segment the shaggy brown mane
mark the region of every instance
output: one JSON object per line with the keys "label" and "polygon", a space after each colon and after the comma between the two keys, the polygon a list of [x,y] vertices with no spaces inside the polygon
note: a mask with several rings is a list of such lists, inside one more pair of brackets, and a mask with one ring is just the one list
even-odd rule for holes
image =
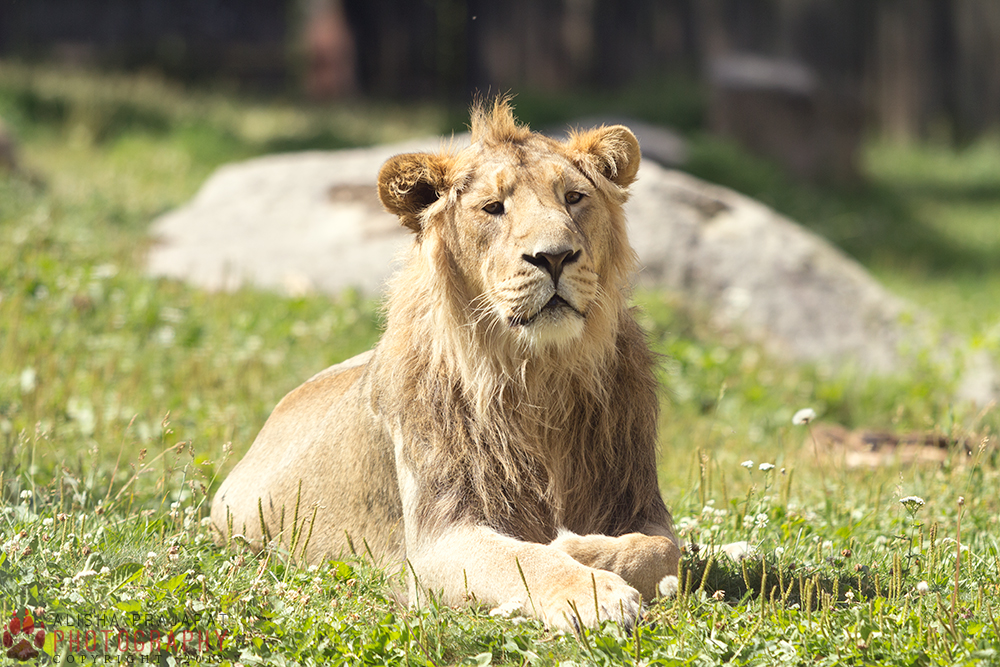
{"label": "shaggy brown mane", "polygon": [[[650,368],[655,363],[627,306],[628,276],[634,266],[634,254],[625,241],[618,186],[605,179],[602,193],[609,204],[609,225],[622,228],[610,259],[609,283],[602,285],[598,306],[588,316],[588,329],[582,345],[529,353],[505,341],[479,319],[453,267],[454,257],[448,243],[450,226],[464,223],[453,211],[455,197],[440,193],[447,205],[434,207],[422,226],[426,235],[389,291],[387,332],[381,344],[391,351],[392,367],[378,367],[375,372],[384,375],[377,401],[380,412],[399,415],[402,432],[420,434],[409,441],[406,457],[427,483],[420,493],[420,515],[427,526],[448,525],[456,521],[482,522],[504,533],[543,543],[555,537],[557,526],[616,535],[634,525],[654,497],[659,501],[653,450],[644,444],[655,441],[658,402]],[[479,105],[472,113],[473,142],[524,143],[540,136],[515,123],[509,103],[501,98],[488,109]]]}

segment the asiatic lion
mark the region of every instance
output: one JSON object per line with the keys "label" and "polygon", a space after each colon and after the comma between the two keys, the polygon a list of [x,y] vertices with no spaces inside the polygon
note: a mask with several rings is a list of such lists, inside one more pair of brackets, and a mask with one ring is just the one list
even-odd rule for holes
{"label": "asiatic lion", "polygon": [[380,202],[414,233],[414,243],[389,289],[386,332],[373,350],[319,373],[286,396],[277,406],[246,455],[220,487],[212,507],[212,522],[222,532],[242,533],[254,545],[283,536],[295,556],[312,562],[357,548],[392,563],[407,563],[411,602],[430,589],[446,603],[510,604],[556,628],[573,629],[609,618],[632,624],[640,613],[641,599],[651,599],[678,571],[679,551],[670,515],[660,495],[655,458],[658,405],[653,356],[627,302],[636,256],[628,243],[622,207],[640,164],[640,149],[634,134],[622,125],[577,132],[561,143],[517,124],[507,99],[472,108],[471,145],[460,151],[397,155],[386,162],[377,177]]}

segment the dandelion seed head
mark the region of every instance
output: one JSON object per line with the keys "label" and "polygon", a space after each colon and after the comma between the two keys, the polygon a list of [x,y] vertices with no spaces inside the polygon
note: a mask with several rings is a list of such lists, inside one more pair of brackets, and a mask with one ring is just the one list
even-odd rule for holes
{"label": "dandelion seed head", "polygon": [[813,421],[816,417],[816,412],[811,408],[805,408],[799,410],[793,415],[792,422],[795,425],[804,425]]}

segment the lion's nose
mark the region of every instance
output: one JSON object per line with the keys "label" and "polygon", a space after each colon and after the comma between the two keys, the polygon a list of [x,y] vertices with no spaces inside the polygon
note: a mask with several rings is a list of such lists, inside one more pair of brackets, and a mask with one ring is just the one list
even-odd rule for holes
{"label": "lion's nose", "polygon": [[527,262],[544,270],[552,276],[553,283],[557,285],[564,267],[578,260],[581,255],[581,250],[576,250],[559,248],[557,249],[538,251],[532,254],[524,254],[523,259]]}

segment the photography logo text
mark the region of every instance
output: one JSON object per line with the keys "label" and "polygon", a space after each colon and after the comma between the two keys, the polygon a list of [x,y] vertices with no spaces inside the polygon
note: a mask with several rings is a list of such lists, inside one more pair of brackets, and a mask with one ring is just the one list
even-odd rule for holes
{"label": "photography logo text", "polygon": [[[3,629],[3,644],[6,656],[20,662],[36,660],[38,664],[60,663],[65,664],[158,664],[162,654],[172,655],[175,659],[219,653],[228,634],[224,631],[211,631],[176,628],[165,619],[157,624],[155,619],[143,617],[143,628],[134,623],[127,623],[125,618],[114,619],[104,615],[99,618],[76,617],[64,619],[66,623],[53,620],[48,627],[40,619],[45,610],[38,608],[33,612],[27,609],[14,613]],[[156,625],[169,629],[159,630]]]}

